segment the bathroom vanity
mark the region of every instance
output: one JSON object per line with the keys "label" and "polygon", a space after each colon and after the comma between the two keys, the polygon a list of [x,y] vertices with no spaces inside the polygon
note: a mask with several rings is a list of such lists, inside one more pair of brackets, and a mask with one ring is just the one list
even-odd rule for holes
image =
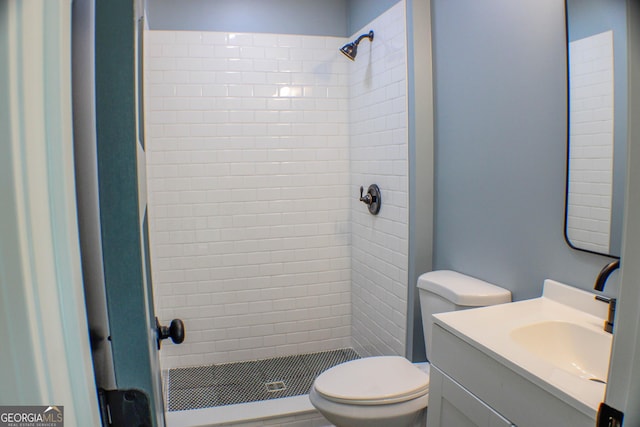
{"label": "bathroom vanity", "polygon": [[608,305],[594,299],[595,295],[551,280],[546,280],[542,297],[529,300],[489,307],[434,315],[432,362],[427,426],[432,427],[461,427],[474,426],[489,427],[594,426],[598,406],[604,396],[613,336],[602,329],[607,315]]}

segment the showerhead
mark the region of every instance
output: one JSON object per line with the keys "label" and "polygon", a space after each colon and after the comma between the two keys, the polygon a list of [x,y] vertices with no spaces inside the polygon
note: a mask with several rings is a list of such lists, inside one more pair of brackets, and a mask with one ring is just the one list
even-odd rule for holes
{"label": "showerhead", "polygon": [[373,30],[370,30],[368,34],[364,34],[359,36],[354,42],[346,44],[341,48],[339,49],[341,53],[351,60],[354,61],[357,54],[357,49],[358,45],[362,39],[367,38],[373,42],[374,34]]}
{"label": "showerhead", "polygon": [[358,46],[353,43],[349,43],[340,48],[340,52],[346,56],[350,60],[354,61],[355,57],[357,54],[357,47]]}

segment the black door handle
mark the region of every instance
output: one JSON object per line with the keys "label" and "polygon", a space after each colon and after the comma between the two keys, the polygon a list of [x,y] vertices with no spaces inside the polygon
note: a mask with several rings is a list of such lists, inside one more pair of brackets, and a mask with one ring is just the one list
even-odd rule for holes
{"label": "black door handle", "polygon": [[160,349],[161,347],[161,341],[170,337],[174,344],[179,344],[183,342],[185,337],[185,330],[183,321],[180,319],[173,319],[169,326],[162,326],[156,316],[157,338],[157,348]]}

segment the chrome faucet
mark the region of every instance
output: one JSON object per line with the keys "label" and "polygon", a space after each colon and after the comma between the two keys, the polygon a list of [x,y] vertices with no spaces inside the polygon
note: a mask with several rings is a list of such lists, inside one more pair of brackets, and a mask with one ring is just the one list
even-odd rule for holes
{"label": "chrome faucet", "polygon": [[[603,291],[607,280],[613,271],[619,268],[620,263],[619,259],[613,261],[608,264],[599,272],[594,285],[594,290]],[[604,302],[608,304],[608,314],[607,319],[604,323],[604,329],[606,332],[613,333],[616,304],[616,298],[610,298],[598,295],[596,295],[594,299]]]}

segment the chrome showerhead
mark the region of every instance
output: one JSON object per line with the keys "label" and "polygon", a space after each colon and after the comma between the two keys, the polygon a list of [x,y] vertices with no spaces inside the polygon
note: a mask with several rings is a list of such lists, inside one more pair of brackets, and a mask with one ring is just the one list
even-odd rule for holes
{"label": "chrome showerhead", "polygon": [[354,61],[357,54],[357,49],[358,45],[362,39],[367,38],[371,41],[373,41],[374,35],[373,29],[368,34],[364,34],[360,36],[353,42],[345,45],[339,49],[341,53],[351,60]]}

